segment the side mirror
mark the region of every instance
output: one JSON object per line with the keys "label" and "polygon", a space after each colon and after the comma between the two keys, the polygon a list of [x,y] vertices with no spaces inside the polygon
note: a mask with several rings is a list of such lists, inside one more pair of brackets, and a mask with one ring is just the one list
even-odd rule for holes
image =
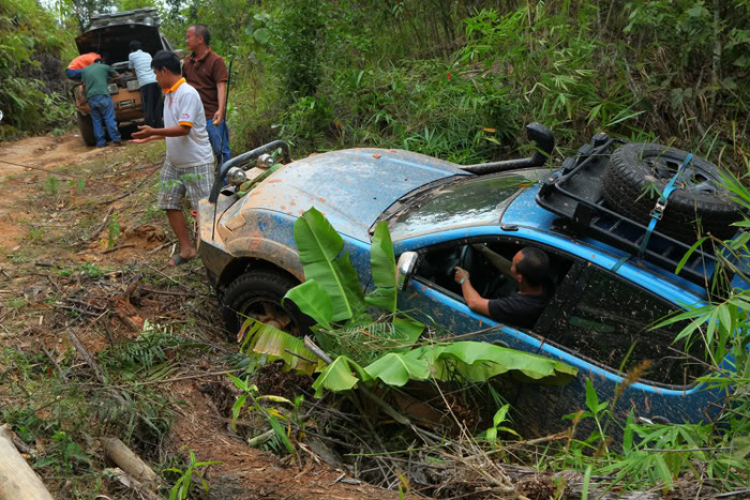
{"label": "side mirror", "polygon": [[397,268],[396,282],[399,291],[404,291],[407,287],[417,264],[418,258],[418,254],[415,252],[406,252],[401,254],[398,261]]}

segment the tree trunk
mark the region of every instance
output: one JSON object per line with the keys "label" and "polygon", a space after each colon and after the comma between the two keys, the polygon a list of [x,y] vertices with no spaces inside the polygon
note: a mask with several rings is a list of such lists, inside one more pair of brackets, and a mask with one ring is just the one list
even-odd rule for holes
{"label": "tree trunk", "polygon": [[712,92],[710,98],[710,103],[707,118],[710,122],[713,118],[715,111],[717,93],[720,86],[720,79],[722,52],[721,37],[721,18],[720,14],[721,4],[721,0],[713,0],[713,27],[714,43],[712,61]]}
{"label": "tree trunk", "polygon": [[53,500],[53,498],[45,487],[41,480],[18,451],[13,443],[13,432],[7,424],[0,427],[0,500]]}

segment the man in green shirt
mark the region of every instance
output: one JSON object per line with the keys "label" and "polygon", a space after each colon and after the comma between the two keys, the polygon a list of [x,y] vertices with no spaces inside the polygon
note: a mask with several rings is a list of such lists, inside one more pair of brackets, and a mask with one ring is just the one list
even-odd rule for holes
{"label": "man in green shirt", "polygon": [[112,68],[104,63],[102,59],[96,59],[94,63],[82,69],[82,76],[86,89],[86,99],[89,105],[97,147],[106,147],[106,142],[104,131],[105,126],[112,141],[117,145],[122,145],[115,117],[114,105],[108,91],[108,77],[120,75]]}

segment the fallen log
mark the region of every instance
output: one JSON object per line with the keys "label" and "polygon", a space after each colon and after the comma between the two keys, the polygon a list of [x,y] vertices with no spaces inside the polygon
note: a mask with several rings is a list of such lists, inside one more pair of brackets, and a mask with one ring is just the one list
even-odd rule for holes
{"label": "fallen log", "polygon": [[106,456],[119,466],[122,470],[135,479],[140,482],[154,485],[158,483],[158,477],[154,471],[120,440],[117,438],[104,438],[102,441],[103,448]]}
{"label": "fallen log", "polygon": [[14,434],[9,426],[6,424],[0,427],[0,500],[53,500],[53,498],[45,487],[41,480],[18,451],[13,441]]}

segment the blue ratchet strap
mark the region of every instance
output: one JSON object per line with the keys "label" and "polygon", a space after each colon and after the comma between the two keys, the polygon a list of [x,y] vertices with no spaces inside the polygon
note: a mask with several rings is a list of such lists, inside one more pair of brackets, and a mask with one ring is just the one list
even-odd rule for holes
{"label": "blue ratchet strap", "polygon": [[616,273],[617,273],[619,269],[631,256],[632,255],[625,255],[617,261],[613,267],[611,268],[611,272]]}
{"label": "blue ratchet strap", "polygon": [[662,219],[664,211],[667,205],[669,197],[675,189],[675,183],[683,169],[685,168],[692,159],[693,154],[688,154],[682,165],[678,169],[676,173],[666,185],[662,194],[657,201],[656,205],[651,214],[651,220],[648,227],[643,241],[638,250],[638,257],[642,258],[647,247],[652,233],[655,228],[658,221]]}

